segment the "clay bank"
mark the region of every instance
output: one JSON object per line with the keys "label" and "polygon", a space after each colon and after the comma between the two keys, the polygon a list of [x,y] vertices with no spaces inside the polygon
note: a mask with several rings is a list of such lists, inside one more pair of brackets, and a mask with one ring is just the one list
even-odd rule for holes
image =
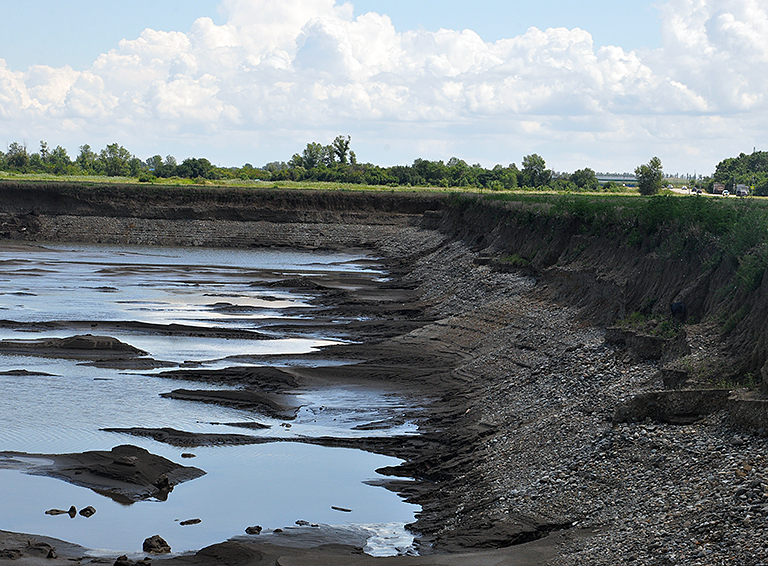
{"label": "clay bank", "polygon": [[[422,509],[411,526],[420,556],[377,558],[361,555],[356,541],[329,536],[314,542],[251,534],[169,560],[193,564],[235,563],[348,564],[382,563],[423,564],[761,564],[768,558],[766,519],[768,515],[768,446],[764,394],[768,380],[768,279],[763,277],[764,242],[746,240],[713,217],[738,225],[760,216],[760,204],[702,204],[694,199],[608,200],[568,197],[514,197],[428,193],[264,190],[0,183],[0,232],[9,246],[67,242],[184,247],[284,248],[373,254],[386,277],[366,280],[274,277],[270,285],[283,290],[310,289],[326,315],[318,321],[279,321],[279,329],[301,336],[333,335],[342,342],[302,356],[340,362],[335,365],[240,364],[220,369],[176,368],[171,378],[230,386],[240,392],[237,396],[189,390],[173,392],[180,399],[209,403],[255,403],[285,415],[284,393],[310,388],[374,387],[429,401],[398,420],[418,423],[419,434],[313,436],[271,440],[360,449],[401,459],[403,464],[378,471],[392,478],[385,485]],[[26,347],[64,348],[99,343],[111,355],[93,355],[92,363],[133,366],[143,357],[116,344],[81,337],[92,333],[67,324],[61,342]],[[171,427],[124,430],[124,434],[180,446],[198,446],[208,441],[204,435]],[[31,558],[17,535],[5,533],[1,546]],[[157,491],[160,479],[152,478],[144,488]],[[6,341],[1,347],[19,349],[19,341]],[[91,559],[60,547],[84,563]]]}

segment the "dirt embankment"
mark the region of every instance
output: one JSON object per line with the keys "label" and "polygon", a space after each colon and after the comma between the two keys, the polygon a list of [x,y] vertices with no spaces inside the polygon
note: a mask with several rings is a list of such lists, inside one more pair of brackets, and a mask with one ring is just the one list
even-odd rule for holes
{"label": "dirt embankment", "polygon": [[[579,217],[518,201],[503,202],[475,196],[440,193],[369,192],[101,185],[0,183],[0,237],[25,240],[183,246],[246,247],[286,247],[316,249],[369,249],[383,251],[422,229],[438,230],[446,238],[463,241],[491,267],[504,270],[522,266],[547,285],[547,298],[581,309],[582,317],[603,327],[634,313],[669,319],[671,304],[684,305],[686,323],[710,322],[706,331],[715,333],[730,320],[726,333],[717,339],[716,367],[707,369],[734,383],[749,375],[752,381],[763,381],[768,393],[768,331],[763,323],[768,315],[768,277],[748,295],[731,290],[737,264],[717,258],[717,248],[688,234],[663,234],[662,245],[647,246],[645,242],[629,242],[624,233],[595,234]],[[408,256],[407,245],[400,251]]]}

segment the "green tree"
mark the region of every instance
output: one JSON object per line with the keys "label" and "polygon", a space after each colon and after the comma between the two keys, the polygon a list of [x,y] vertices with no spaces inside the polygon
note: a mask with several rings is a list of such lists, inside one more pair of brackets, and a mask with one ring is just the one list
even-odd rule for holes
{"label": "green tree", "polygon": [[49,152],[47,159],[47,165],[49,170],[55,174],[61,175],[72,172],[72,162],[65,148],[59,145]]}
{"label": "green tree", "polygon": [[331,145],[335,162],[342,164],[347,164],[347,157],[350,151],[350,146],[351,138],[349,135],[345,136],[339,135],[334,140]]}
{"label": "green tree", "polygon": [[151,157],[147,158],[146,163],[149,169],[154,172],[161,171],[164,164],[162,156],[156,155]]}
{"label": "green tree", "polygon": [[506,169],[500,165],[496,165],[493,170],[495,179],[503,185],[503,189],[510,190],[517,188],[517,177],[518,173],[516,166],[512,165]]}
{"label": "green tree", "polygon": [[313,142],[307,144],[301,155],[295,154],[288,165],[295,168],[302,167],[307,170],[313,169],[322,165],[323,161],[324,149],[321,143]]}
{"label": "green tree", "polygon": [[585,168],[576,171],[570,175],[570,181],[574,183],[580,190],[593,191],[598,190],[600,184],[596,176],[595,171],[589,168]]}
{"label": "green tree", "polygon": [[23,170],[29,165],[30,158],[26,146],[13,141],[9,146],[6,155],[6,160],[8,164],[12,169]]}
{"label": "green tree", "polygon": [[129,176],[131,173],[131,166],[130,162],[133,157],[128,150],[114,142],[113,144],[107,145],[105,149],[101,150],[98,159],[105,174],[112,177],[117,176]]}
{"label": "green tree", "polygon": [[146,164],[136,157],[134,156],[129,159],[128,163],[129,173],[130,171],[130,176],[134,177],[138,177],[141,172],[146,168]]}
{"label": "green tree", "polygon": [[49,155],[50,155],[48,146],[47,142],[41,140],[40,145],[40,152],[39,152],[41,159],[44,163],[47,163]]}
{"label": "green tree", "polygon": [[182,163],[176,167],[177,174],[180,176],[194,179],[195,178],[213,179],[217,178],[216,172],[214,170],[214,166],[205,158],[187,158]]}
{"label": "green tree", "polygon": [[640,165],[635,169],[635,173],[638,183],[639,192],[644,195],[653,195],[659,192],[662,186],[663,174],[661,160],[657,157],[653,157],[648,164]]}
{"label": "green tree", "polygon": [[33,153],[29,155],[29,162],[28,169],[35,172],[46,172],[46,167],[40,154],[41,153]]}
{"label": "green tree", "polygon": [[548,184],[552,177],[552,172],[546,168],[545,160],[537,154],[532,154],[524,157],[522,163],[523,167],[521,171],[521,176],[523,181],[523,185],[536,188]]}
{"label": "green tree", "polygon": [[79,147],[79,152],[75,162],[76,165],[83,174],[93,174],[97,173],[97,162],[98,156],[93,152],[88,144],[85,144]]}

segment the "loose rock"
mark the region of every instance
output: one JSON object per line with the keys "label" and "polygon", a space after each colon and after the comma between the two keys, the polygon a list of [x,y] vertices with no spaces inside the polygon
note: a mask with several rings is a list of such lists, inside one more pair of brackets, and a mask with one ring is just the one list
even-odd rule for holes
{"label": "loose rock", "polygon": [[186,520],[180,522],[181,527],[182,526],[187,526],[202,523],[201,519],[197,518]]}
{"label": "loose rock", "polygon": [[91,506],[88,506],[80,510],[79,514],[84,517],[88,518],[94,515],[96,512],[95,508]]}
{"label": "loose rock", "polygon": [[171,547],[163,538],[158,535],[154,535],[146,539],[143,544],[143,551],[152,554],[166,554],[171,552]]}

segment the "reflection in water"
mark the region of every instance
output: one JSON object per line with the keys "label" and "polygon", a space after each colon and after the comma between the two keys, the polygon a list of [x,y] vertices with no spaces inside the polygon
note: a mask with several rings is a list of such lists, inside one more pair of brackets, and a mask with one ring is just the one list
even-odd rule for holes
{"label": "reflection in water", "polygon": [[[20,324],[0,324],[0,339],[30,339],[99,332],[99,323],[125,321],[254,331],[254,339],[163,335],[131,328],[104,333],[148,352],[152,358],[178,364],[191,361],[213,369],[236,365],[223,359],[234,355],[250,361],[274,353],[299,355],[335,342],[321,338],[274,337],[267,341],[257,334],[261,321],[308,315],[310,295],[295,296],[267,285],[274,280],[301,275],[319,277],[331,271],[344,271],[364,277],[377,277],[381,274],[355,264],[354,257],[342,254],[323,255],[295,252],[153,248],[67,245],[19,253],[0,249],[0,318]],[[138,550],[146,537],[160,532],[176,551],[199,548],[241,534],[248,525],[260,524],[265,530],[285,527],[302,518],[314,523],[368,525],[371,553],[386,554],[403,545],[404,523],[413,521],[414,509],[389,491],[362,483],[378,477],[373,470],[398,463],[395,459],[356,451],[287,443],[195,449],[191,464],[208,472],[206,476],[177,486],[166,502],[143,502],[124,507],[89,490],[51,479],[0,469],[0,529],[45,534],[94,548],[123,551]],[[213,405],[162,398],[159,394],[176,389],[217,389],[215,385],[163,379],[153,373],[100,368],[69,360],[34,356],[0,355],[0,450],[45,454],[108,449],[119,444],[134,444],[179,463],[182,450],[149,440],[101,431],[105,427],[169,427],[192,432],[227,432],[273,436],[366,436],[393,432],[355,430],[358,425],[389,419],[397,433],[415,432],[414,426],[396,419],[404,400],[368,390],[332,388],[296,395],[302,408],[290,426],[256,413]],[[44,515],[52,507],[66,508],[93,505],[97,512],[92,518]],[[265,431],[215,424],[254,422],[270,425]],[[54,330],[41,324],[50,320],[66,323]],[[201,518],[200,524],[181,527],[180,521]],[[333,507],[352,509],[352,513],[339,513]]]}

